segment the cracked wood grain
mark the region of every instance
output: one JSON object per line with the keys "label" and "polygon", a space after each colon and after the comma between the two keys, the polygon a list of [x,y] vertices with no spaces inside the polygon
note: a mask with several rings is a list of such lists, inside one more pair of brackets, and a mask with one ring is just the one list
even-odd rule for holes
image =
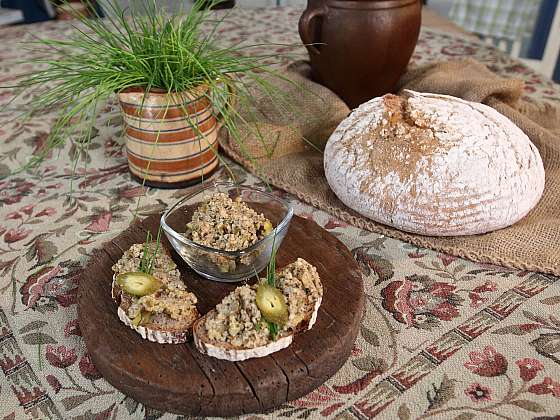
{"label": "cracked wood grain", "polygon": [[[132,244],[144,242],[148,229],[155,237],[159,224],[160,215],[152,215],[142,221],[134,222],[128,229],[95,251],[81,279],[79,297],[79,318],[86,343],[95,364],[110,383],[131,397],[156,409],[194,416],[225,416],[259,412],[273,408],[304,395],[323,383],[339,369],[349,356],[359,329],[363,305],[362,279],[358,266],[344,245],[313,222],[295,216],[277,258],[278,268],[286,265],[299,257],[304,258],[317,267],[325,289],[323,301],[316,324],[311,330],[296,336],[291,346],[267,357],[239,362],[231,362],[215,359],[198,353],[192,342],[180,345],[150,343],[120,322],[116,315],[116,306],[110,297],[111,267]],[[192,271],[172,249],[166,238],[162,239],[163,246],[170,250],[185,283],[198,297],[198,309],[203,315],[238,285],[213,282],[204,279]]]}

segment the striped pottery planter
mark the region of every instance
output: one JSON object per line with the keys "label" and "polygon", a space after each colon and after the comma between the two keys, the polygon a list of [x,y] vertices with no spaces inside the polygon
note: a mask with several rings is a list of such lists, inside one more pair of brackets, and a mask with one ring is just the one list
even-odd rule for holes
{"label": "striped pottery planter", "polygon": [[141,181],[145,180],[145,185],[167,188],[178,188],[198,182],[215,170],[218,165],[217,151],[218,145],[218,123],[212,112],[210,101],[205,97],[203,88],[186,93],[169,94],[161,90],[153,89],[146,95],[143,88],[130,88],[118,93],[126,127],[125,133],[129,170],[135,178]]}

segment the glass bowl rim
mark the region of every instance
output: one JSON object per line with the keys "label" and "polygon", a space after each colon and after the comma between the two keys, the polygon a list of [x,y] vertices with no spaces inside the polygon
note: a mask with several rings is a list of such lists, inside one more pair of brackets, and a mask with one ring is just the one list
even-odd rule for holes
{"label": "glass bowl rim", "polygon": [[[164,231],[178,241],[198,249],[213,253],[234,257],[239,257],[251,252],[262,244],[274,237],[288,225],[293,217],[294,211],[293,207],[286,201],[277,197],[272,194],[255,188],[232,182],[223,181],[210,183],[183,197],[171,206],[161,217],[160,224]],[[263,195],[280,204],[286,208],[286,214],[278,225],[274,228],[272,232],[249,247],[235,251],[230,251],[209,247],[192,241],[176,231],[167,224],[166,218],[184,202],[193,197],[205,191],[220,186],[230,188],[235,188],[253,191]]]}

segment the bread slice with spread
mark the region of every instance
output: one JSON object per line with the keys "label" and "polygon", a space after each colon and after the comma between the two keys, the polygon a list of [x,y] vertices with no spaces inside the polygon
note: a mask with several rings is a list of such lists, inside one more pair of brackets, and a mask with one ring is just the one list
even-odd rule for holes
{"label": "bread slice with spread", "polygon": [[303,259],[299,258],[276,273],[273,286],[264,278],[258,284],[240,286],[223,299],[218,306],[193,324],[194,343],[199,351],[210,356],[231,361],[238,361],[265,356],[289,346],[292,342],[296,333],[311,329],[315,322],[323,294],[323,288],[316,268]]}
{"label": "bread slice with spread", "polygon": [[[112,297],[119,306],[117,312],[120,320],[138,333],[145,339],[159,343],[184,343],[189,337],[192,325],[201,316],[196,308],[197,298],[193,293],[188,292],[182,280],[175,264],[167,251],[155,243],[150,243],[147,247],[143,244],[136,244],[131,247],[112,268],[114,273],[112,287]],[[151,261],[150,274],[142,272],[142,261],[146,254],[152,255]]]}

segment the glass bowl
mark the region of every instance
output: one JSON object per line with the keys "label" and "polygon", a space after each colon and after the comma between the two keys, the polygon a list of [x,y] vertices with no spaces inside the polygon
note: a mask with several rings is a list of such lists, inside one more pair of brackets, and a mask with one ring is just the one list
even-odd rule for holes
{"label": "glass bowl", "polygon": [[[224,282],[237,282],[253,276],[262,271],[269,263],[273,249],[278,249],[286,235],[293,213],[293,209],[289,204],[273,195],[254,188],[224,182],[210,184],[183,198],[171,207],[161,218],[161,226],[169,241],[175,250],[191,268],[202,276],[212,280]],[[192,219],[193,212],[201,203],[217,192],[226,193],[233,199],[239,197],[250,207],[262,214],[272,222],[274,228],[270,234],[249,247],[236,251],[224,251],[193,242],[185,236],[186,226]]]}

